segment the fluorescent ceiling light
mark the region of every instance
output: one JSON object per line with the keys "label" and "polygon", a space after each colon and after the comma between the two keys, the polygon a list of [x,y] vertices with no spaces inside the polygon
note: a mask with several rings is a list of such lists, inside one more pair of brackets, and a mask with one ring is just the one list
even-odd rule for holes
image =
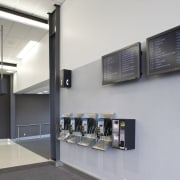
{"label": "fluorescent ceiling light", "polygon": [[46,90],[44,91],[42,92],[44,93],[48,93],[50,92]]}
{"label": "fluorescent ceiling light", "polygon": [[14,66],[3,65],[2,69],[4,70],[2,71],[9,73],[13,73],[17,72],[17,68],[18,67]]}
{"label": "fluorescent ceiling light", "polygon": [[42,91],[41,91],[36,94],[48,94],[50,92],[46,90]]}
{"label": "fluorescent ceiling light", "polygon": [[14,71],[12,72],[16,71],[15,72],[17,71],[17,67],[13,66],[3,65],[3,70],[10,71]]}
{"label": "fluorescent ceiling light", "polygon": [[42,92],[38,92],[37,94],[44,94]]}
{"label": "fluorescent ceiling light", "polygon": [[8,70],[5,72],[9,73],[13,73],[13,71]]}
{"label": "fluorescent ceiling light", "polygon": [[18,53],[17,58],[23,59],[25,56],[37,43],[36,41],[29,41],[19,54]]}
{"label": "fluorescent ceiling light", "polygon": [[28,25],[37,27],[48,30],[49,29],[49,25],[48,24],[37,21],[24,17],[13,14],[6,12],[0,10],[0,17],[3,18],[14,21]]}

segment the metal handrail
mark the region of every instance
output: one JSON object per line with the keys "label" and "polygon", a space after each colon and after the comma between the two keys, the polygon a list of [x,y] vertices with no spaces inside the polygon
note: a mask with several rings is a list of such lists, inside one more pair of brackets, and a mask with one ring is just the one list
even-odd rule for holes
{"label": "metal handrail", "polygon": [[39,126],[39,134],[41,139],[42,133],[42,126],[45,125],[50,125],[50,123],[43,123],[41,124],[28,124],[24,125],[26,124],[22,125],[24,124],[16,125],[16,126],[18,129],[18,141],[20,137],[20,127],[24,127],[35,126]]}

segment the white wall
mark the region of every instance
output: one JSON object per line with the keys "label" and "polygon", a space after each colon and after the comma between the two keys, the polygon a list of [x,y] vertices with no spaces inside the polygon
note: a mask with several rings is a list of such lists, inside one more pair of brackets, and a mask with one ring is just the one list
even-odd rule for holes
{"label": "white wall", "polygon": [[73,69],[80,66],[98,59],[105,54],[131,44],[137,41],[143,42],[148,37],[172,27],[179,25],[179,16],[180,14],[178,5],[180,4],[179,0],[169,0],[165,1],[161,0],[150,0],[152,1],[144,0],[95,0],[66,0],[62,7],[61,20],[61,31],[62,45],[61,54],[62,68],[68,68]]}
{"label": "white wall", "polygon": [[16,93],[30,87],[40,83],[49,79],[49,39],[48,32],[43,39],[39,42],[39,44],[32,49],[29,55],[24,58],[21,63],[18,64],[18,70],[16,74],[14,76],[14,93]]}
{"label": "white wall", "polygon": [[62,28],[61,34],[62,40],[61,48],[62,56],[62,68],[66,68],[73,69],[73,87],[70,89],[62,89],[61,94],[61,113],[72,112],[116,112],[120,117],[127,118],[135,118],[137,123],[136,126],[136,150],[124,152],[116,149],[111,149],[106,152],[95,151],[89,148],[83,148],[65,143],[61,143],[61,160],[66,163],[104,180],[153,180],[179,180],[179,166],[180,158],[179,154],[180,148],[180,115],[179,106],[180,98],[179,94],[180,90],[180,74],[178,73],[157,77],[147,79],[144,75],[139,81],[130,83],[113,86],[101,86],[101,67],[100,60],[101,56],[110,52],[131,44],[137,41],[144,42],[147,37],[178,25],[180,13],[179,8],[180,2],[176,0],[153,0],[149,1],[145,0],[123,0],[85,0],[66,0],[62,8],[61,24]]}

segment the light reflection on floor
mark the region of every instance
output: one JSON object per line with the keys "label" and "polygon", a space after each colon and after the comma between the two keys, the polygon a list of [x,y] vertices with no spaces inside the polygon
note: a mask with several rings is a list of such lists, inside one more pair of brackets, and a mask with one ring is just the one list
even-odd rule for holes
{"label": "light reflection on floor", "polygon": [[38,163],[45,162],[49,161],[49,160],[37,154],[36,154],[29,150],[21,146],[10,140],[0,140],[0,169],[5,168],[13,167],[17,166],[33,164]]}

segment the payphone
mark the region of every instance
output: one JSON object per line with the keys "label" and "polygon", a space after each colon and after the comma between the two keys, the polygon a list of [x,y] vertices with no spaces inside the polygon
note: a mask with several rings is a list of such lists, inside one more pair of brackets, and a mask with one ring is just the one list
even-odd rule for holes
{"label": "payphone", "polygon": [[96,143],[93,147],[93,149],[101,150],[104,151],[109,147],[111,146],[112,140],[112,117],[113,119],[115,114],[114,113],[112,114],[100,114],[97,120],[97,124],[96,137]]}
{"label": "payphone", "polygon": [[125,150],[135,149],[135,119],[113,119],[112,122],[112,147],[120,149]]}
{"label": "payphone", "polygon": [[66,115],[62,115],[60,118],[59,124],[58,125],[59,137],[56,139],[61,140],[63,141],[67,139],[69,135],[69,128],[71,120],[71,118],[70,120],[71,114],[64,114]]}
{"label": "payphone", "polygon": [[79,143],[77,144],[79,145],[87,147],[88,146],[94,142],[95,142],[96,137],[95,134],[97,126],[97,114],[95,113],[87,113],[85,114],[84,114],[82,119],[81,134],[81,138]]}
{"label": "payphone", "polygon": [[67,140],[68,143],[73,143],[71,144],[78,143],[80,140],[81,133],[82,121],[82,115],[84,114],[76,114],[72,115],[70,119],[71,119],[69,127],[69,136]]}

